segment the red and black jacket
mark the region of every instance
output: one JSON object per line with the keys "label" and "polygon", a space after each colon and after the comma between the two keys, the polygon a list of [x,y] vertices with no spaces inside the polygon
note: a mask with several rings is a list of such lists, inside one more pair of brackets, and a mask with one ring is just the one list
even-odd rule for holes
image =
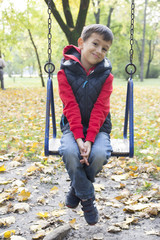
{"label": "red and black jacket", "polygon": [[101,131],[105,132],[110,133],[112,128],[110,116],[110,96],[113,89],[112,84],[113,80],[113,76],[111,72],[112,67],[108,59],[106,58],[95,67],[90,69],[87,73],[80,61],[80,49],[72,45],[65,47],[63,53],[64,57],[61,63],[61,69],[58,74],[59,93],[64,106],[63,113],[61,120],[61,128],[62,132],[69,128],[73,132],[75,139],[82,138],[88,141],[94,142],[96,135]]}

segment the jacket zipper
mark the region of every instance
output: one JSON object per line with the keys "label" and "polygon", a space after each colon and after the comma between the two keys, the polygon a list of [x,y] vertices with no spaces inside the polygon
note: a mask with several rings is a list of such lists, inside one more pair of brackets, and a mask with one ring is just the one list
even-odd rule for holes
{"label": "jacket zipper", "polygon": [[86,76],[86,81],[84,82],[85,90],[85,123],[87,123],[88,111],[88,93],[87,95],[88,91],[88,76]]}

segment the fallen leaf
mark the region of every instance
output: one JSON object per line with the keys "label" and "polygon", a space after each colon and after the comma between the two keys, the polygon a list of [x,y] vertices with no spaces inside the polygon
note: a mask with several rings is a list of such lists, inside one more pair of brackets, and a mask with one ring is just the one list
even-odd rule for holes
{"label": "fallen leaf", "polygon": [[29,196],[30,198],[31,193],[29,191],[25,191],[25,189],[21,191],[18,195],[18,201],[21,201],[19,202],[28,200]]}
{"label": "fallen leaf", "polygon": [[11,236],[11,240],[26,240],[26,238],[16,235],[12,235],[14,236]]}
{"label": "fallen leaf", "polygon": [[27,171],[29,173],[36,172],[34,171],[38,170],[38,167],[34,166],[32,166],[28,168]]}
{"label": "fallen leaf", "polygon": [[0,178],[0,185],[6,185],[12,183],[13,180],[5,180],[4,178]]}
{"label": "fallen leaf", "polygon": [[24,182],[20,180],[16,180],[12,183],[12,187],[16,187],[15,186],[19,187],[23,187],[24,186]]}
{"label": "fallen leaf", "polygon": [[5,192],[2,192],[0,195],[0,204],[1,204],[8,200],[12,198],[10,194]]}
{"label": "fallen leaf", "polygon": [[37,212],[37,216],[40,218],[48,218],[49,217],[49,213],[48,212],[44,212],[43,214],[43,212],[39,212],[38,214]]}
{"label": "fallen leaf", "polygon": [[51,215],[55,217],[58,217],[63,215],[66,214],[66,210],[62,209],[64,210],[55,210],[51,212]]}
{"label": "fallen leaf", "polygon": [[116,223],[114,224],[115,226],[120,228],[124,230],[128,230],[129,229],[129,225],[125,222],[119,222],[121,223]]}
{"label": "fallen leaf", "polygon": [[149,235],[153,235],[160,236],[160,231],[156,230],[152,230],[150,231],[146,231],[146,234]]}
{"label": "fallen leaf", "polygon": [[51,194],[56,194],[58,191],[59,190],[57,186],[54,186],[50,191]]}
{"label": "fallen leaf", "polygon": [[15,217],[13,216],[9,216],[11,217],[1,218],[0,221],[0,226],[10,226],[11,224],[15,223]]}
{"label": "fallen leaf", "polygon": [[105,189],[105,186],[102,184],[94,184],[94,187],[96,192],[100,192]]}
{"label": "fallen leaf", "polygon": [[116,233],[121,231],[121,228],[119,227],[114,226],[110,226],[108,229],[108,232],[112,233]]}
{"label": "fallen leaf", "polygon": [[138,167],[139,166],[129,166],[129,168],[133,171],[137,171]]}
{"label": "fallen leaf", "polygon": [[32,239],[35,240],[42,239],[42,236],[43,238],[46,234],[44,230],[42,230],[38,232],[33,236],[32,235]]}
{"label": "fallen leaf", "polygon": [[64,208],[65,204],[64,206],[64,203],[59,203],[59,206],[61,209]]}
{"label": "fallen leaf", "polygon": [[6,171],[6,167],[3,165],[1,166],[0,167],[0,172],[5,172]]}
{"label": "fallen leaf", "polygon": [[138,204],[127,206],[123,209],[124,211],[133,213],[137,211],[141,211],[147,208],[148,206],[149,208],[149,204],[144,204],[138,203]]}
{"label": "fallen leaf", "polygon": [[76,222],[76,218],[75,218],[70,221],[69,222],[69,223],[72,228],[74,228]]}
{"label": "fallen leaf", "polygon": [[152,206],[154,207],[149,207],[145,209],[145,213],[148,213],[146,214],[157,216],[158,215],[158,211],[157,207]]}
{"label": "fallen leaf", "polygon": [[10,238],[13,233],[14,235],[16,231],[14,230],[8,230],[10,231],[6,231],[4,234],[4,238]]}
{"label": "fallen leaf", "polygon": [[30,208],[29,204],[25,203],[17,203],[19,204],[15,204],[13,207],[13,211],[16,212],[20,213],[21,214],[25,212],[28,212]]}
{"label": "fallen leaf", "polygon": [[120,175],[112,175],[111,178],[112,180],[116,181],[120,182],[118,181],[127,180],[129,178],[129,174],[127,173]]}

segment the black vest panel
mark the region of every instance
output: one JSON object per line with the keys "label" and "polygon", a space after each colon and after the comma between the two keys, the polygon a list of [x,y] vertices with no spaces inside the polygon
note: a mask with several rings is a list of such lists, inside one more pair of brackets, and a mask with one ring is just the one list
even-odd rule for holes
{"label": "black vest panel", "polygon": [[[105,59],[97,65],[95,69],[87,76],[85,71],[81,65],[77,62],[72,60],[68,60],[66,61],[63,59],[61,63],[61,68],[64,69],[68,82],[70,85],[80,109],[82,121],[84,135],[86,135],[87,130],[89,122],[91,112],[98,97],[101,91],[102,87],[109,75],[111,71],[111,65],[107,58]],[[111,124],[111,118],[110,113],[109,113],[100,130],[101,131],[109,133],[111,132],[112,125]],[[61,128],[62,132],[70,127],[66,117],[62,114],[61,124]]]}

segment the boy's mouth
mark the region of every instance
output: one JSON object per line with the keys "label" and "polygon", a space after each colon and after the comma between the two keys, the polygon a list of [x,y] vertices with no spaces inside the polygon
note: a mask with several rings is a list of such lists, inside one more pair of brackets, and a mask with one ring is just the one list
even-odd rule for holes
{"label": "boy's mouth", "polygon": [[93,53],[93,55],[97,60],[99,57],[97,54]]}

